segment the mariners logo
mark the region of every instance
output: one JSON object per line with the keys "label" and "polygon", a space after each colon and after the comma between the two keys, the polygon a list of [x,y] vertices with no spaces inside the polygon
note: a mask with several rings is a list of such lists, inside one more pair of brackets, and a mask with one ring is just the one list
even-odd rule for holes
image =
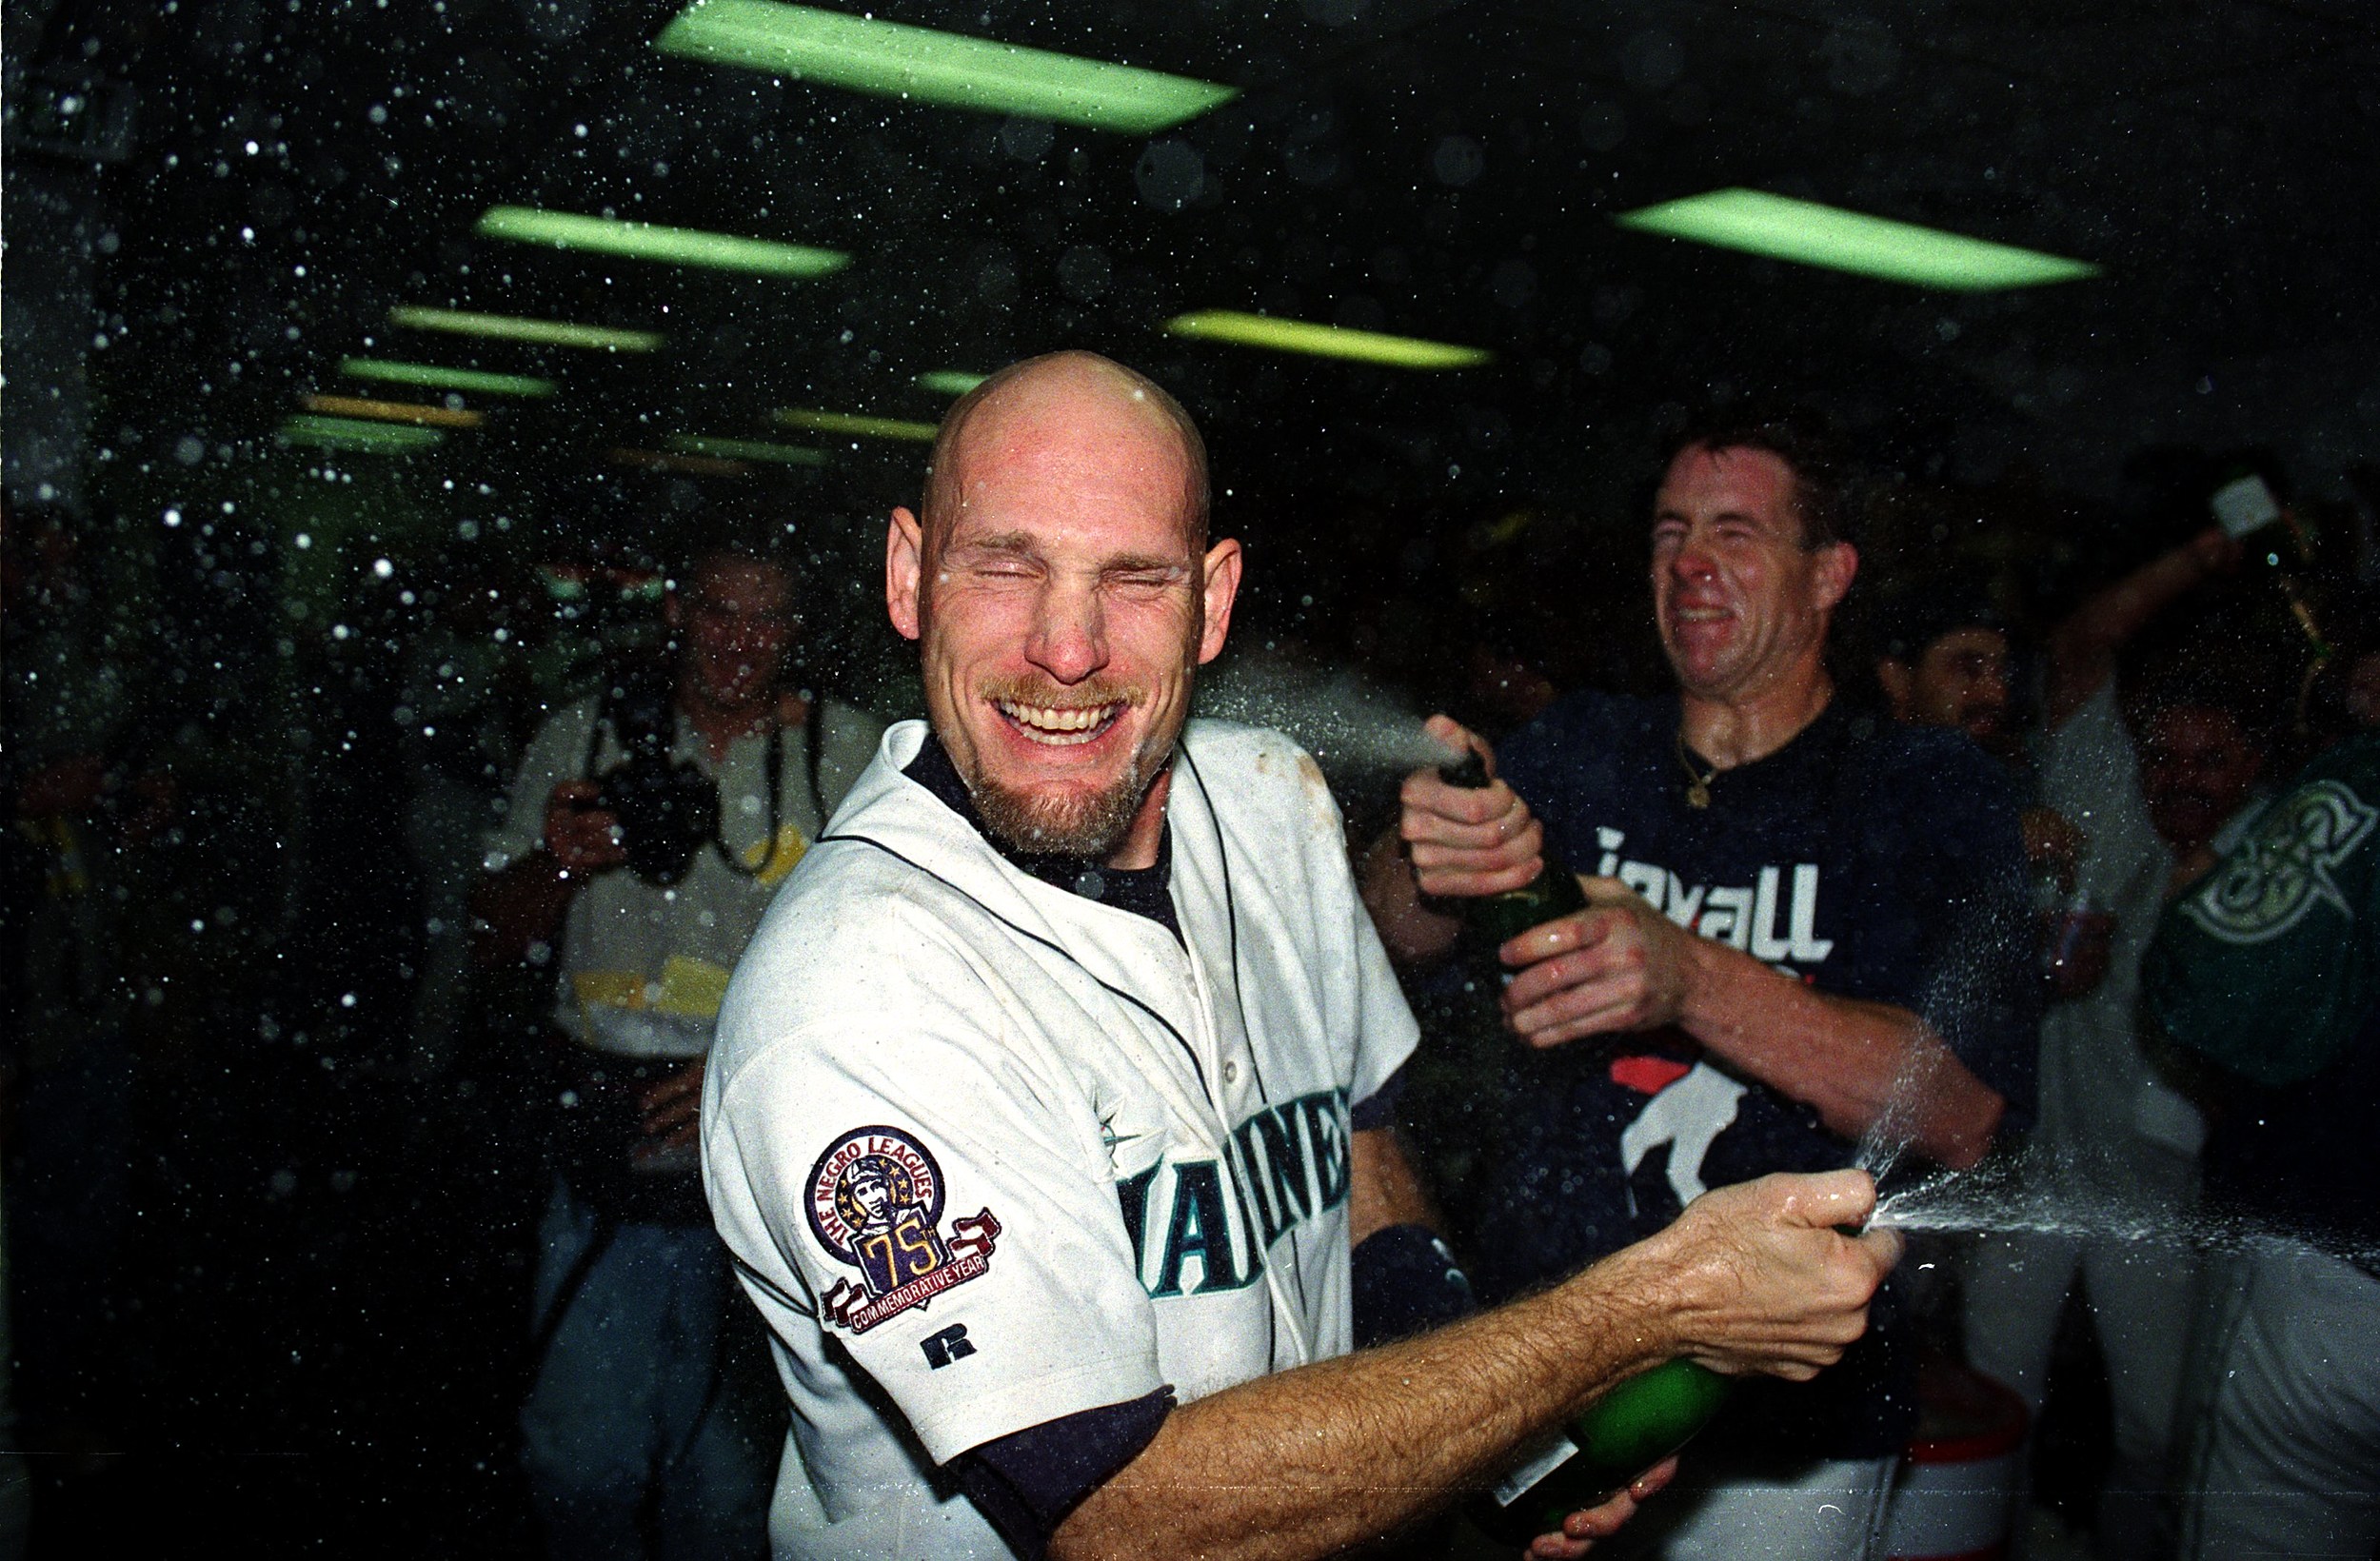
{"label": "mariners logo", "polygon": [[939,1167],[923,1145],[897,1128],[871,1125],[843,1135],[821,1156],[809,1175],[806,1215],[814,1235],[829,1255],[861,1273],[860,1283],[839,1278],[822,1299],[824,1319],[858,1334],[911,1308],[924,1309],[935,1295],[985,1274],[1001,1227],[988,1209],[954,1220],[946,1235],[941,1226],[946,1190]]}
{"label": "mariners logo", "polygon": [[2183,901],[2183,912],[2211,936],[2238,945],[2261,942],[2290,931],[2318,903],[2329,903],[2351,919],[2353,912],[2330,874],[2352,854],[2374,825],[2375,811],[2341,781],[2326,779],[2291,793],[2259,820],[2246,847],[2234,854],[2207,884]]}

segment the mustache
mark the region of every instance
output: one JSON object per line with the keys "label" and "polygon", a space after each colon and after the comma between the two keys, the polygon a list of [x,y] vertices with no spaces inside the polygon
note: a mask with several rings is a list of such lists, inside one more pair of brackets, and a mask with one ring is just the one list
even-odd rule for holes
{"label": "mustache", "polygon": [[1146,701],[1146,691],[1137,685],[1098,678],[1067,686],[1044,679],[1018,676],[989,680],[979,686],[979,695],[988,701],[1016,703],[1061,710],[1099,709],[1113,705],[1137,706]]}

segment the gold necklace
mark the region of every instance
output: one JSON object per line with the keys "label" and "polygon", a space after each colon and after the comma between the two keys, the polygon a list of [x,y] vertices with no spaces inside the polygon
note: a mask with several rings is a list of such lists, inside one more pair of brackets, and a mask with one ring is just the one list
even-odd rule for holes
{"label": "gold necklace", "polygon": [[1676,733],[1675,745],[1676,756],[1687,778],[1686,800],[1692,809],[1708,809],[1712,800],[1711,783],[1719,772],[1719,766],[1714,765],[1707,771],[1697,771],[1691,759],[1684,741],[1682,723]]}

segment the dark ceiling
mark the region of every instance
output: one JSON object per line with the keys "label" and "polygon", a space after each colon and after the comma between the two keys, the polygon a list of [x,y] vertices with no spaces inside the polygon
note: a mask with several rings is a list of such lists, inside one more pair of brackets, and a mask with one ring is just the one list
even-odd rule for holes
{"label": "dark ceiling", "polygon": [[[910,377],[1077,344],[1112,351],[1179,388],[1209,429],[1221,482],[1286,503],[1318,489],[1382,504],[1428,493],[1602,492],[1639,475],[1643,434],[1665,405],[1774,386],[1824,400],[1915,466],[1973,478],[2021,460],[2074,486],[2111,483],[2127,449],[2160,440],[2276,444],[2311,482],[2380,445],[2380,22],[2364,0],[1895,0],[1890,3],[1484,0],[880,1],[876,14],[1206,77],[1240,88],[1239,101],[1153,141],[886,101],[659,56],[648,46],[675,7],[576,0],[227,0],[143,6],[69,1],[9,36],[13,68],[87,64],[138,88],[138,146],[100,179],[95,441],[128,461],[188,439],[254,451],[306,389],[354,390],[335,370],[349,351],[556,373],[564,390],[448,442],[440,468],[550,486],[670,431],[771,438],[767,410],[787,403],[931,419],[942,404]],[[1941,294],[1691,247],[1614,228],[1613,212],[1728,184],[1754,186],[2099,262],[2102,280],[2006,294]],[[830,245],[856,257],[839,276],[802,285],[532,250],[469,237],[479,212],[506,201]],[[1280,359],[1161,337],[1163,318],[1195,306],[1244,307],[1481,345],[1494,366],[1440,376]],[[520,347],[391,329],[387,311],[407,302],[661,328],[668,346],[648,357]],[[823,491],[872,504],[914,483],[917,449],[843,447]],[[53,158],[45,178],[91,177]]]}

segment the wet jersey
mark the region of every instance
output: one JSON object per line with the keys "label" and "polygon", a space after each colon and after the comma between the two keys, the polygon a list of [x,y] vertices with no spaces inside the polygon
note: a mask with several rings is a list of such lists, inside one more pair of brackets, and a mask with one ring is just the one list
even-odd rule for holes
{"label": "wet jersey", "polygon": [[1351,879],[1339,814],[1312,761],[1276,733],[1197,721],[1183,733],[1169,800],[1173,906],[1180,930],[1026,875],[908,774],[925,728],[898,726],[767,915],[729,990],[704,1095],[704,1173],[715,1218],[768,1326],[794,1414],[771,1530],[780,1555],[1007,1555],[1005,1545],[941,1471],[960,1453],[1028,1427],[1171,1387],[1183,1401],[1350,1348],[1350,1106],[1378,1091],[1411,1052],[1416,1029]]}
{"label": "wet jersey", "polygon": [[[1999,769],[1960,733],[1892,725],[1834,704],[1777,753],[1710,778],[1708,807],[1690,806],[1688,761],[1678,750],[1678,701],[1583,694],[1561,701],[1502,747],[1500,772],[1546,824],[1549,846],[1577,871],[1619,879],[1677,924],[1735,947],[1817,990],[1916,1010],[2020,1118],[2030,1107],[2034,1015],[2015,792]],[[1680,1031],[1577,1041],[1544,1053],[1510,1052],[1502,1139],[1482,1180],[1474,1279],[1496,1300],[1660,1230],[1702,1191],[1775,1172],[1835,1169],[1853,1162],[1855,1145],[1828,1129],[1810,1106],[1710,1059]],[[1893,1360],[1894,1301],[1881,1298],[1872,1335],[1813,1387],[1747,1383],[1732,1419],[1767,1421],[1783,1446],[1840,1458],[1893,1453],[1906,1435],[1909,1413]]]}

